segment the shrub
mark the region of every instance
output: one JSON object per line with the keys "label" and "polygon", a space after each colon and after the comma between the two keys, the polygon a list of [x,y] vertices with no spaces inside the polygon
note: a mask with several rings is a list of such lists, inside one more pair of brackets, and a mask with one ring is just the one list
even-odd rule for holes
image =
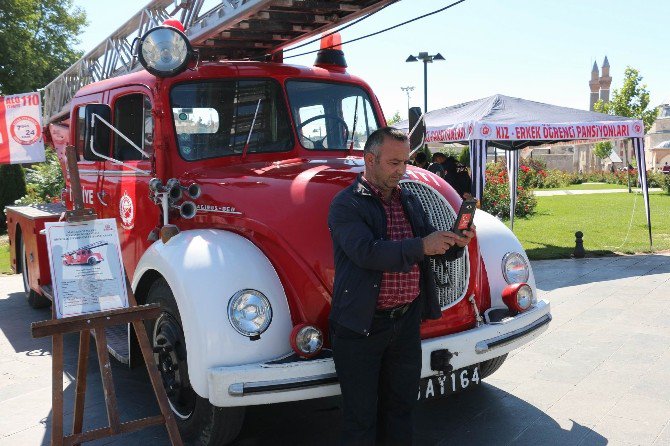
{"label": "shrub", "polygon": [[6,218],[4,210],[5,207],[12,204],[20,197],[26,194],[26,187],[24,171],[21,165],[0,165],[0,211],[0,229],[6,229]]}
{"label": "shrub", "polygon": [[60,199],[62,190],[65,186],[61,166],[55,151],[50,147],[46,147],[46,162],[34,165],[31,169],[26,169],[27,188],[23,196],[14,203],[21,205],[35,204],[49,202]]}
{"label": "shrub", "polygon": [[666,183],[665,183],[667,175],[666,175],[661,172],[657,172],[647,171],[647,179],[648,187],[650,188],[654,187],[655,188],[664,188]]}
{"label": "shrub", "polygon": [[[504,162],[487,164],[486,173],[486,181],[482,203],[482,209],[492,214],[505,219],[509,218],[510,197],[508,179],[505,164]],[[530,189],[522,184],[520,179],[517,189],[517,205],[515,211],[515,215],[521,217],[531,216],[534,213],[537,202]]]}
{"label": "shrub", "polygon": [[551,188],[559,188],[566,187],[572,184],[581,184],[586,179],[578,174],[565,172],[557,169],[553,169],[546,172],[543,183],[538,187]]}

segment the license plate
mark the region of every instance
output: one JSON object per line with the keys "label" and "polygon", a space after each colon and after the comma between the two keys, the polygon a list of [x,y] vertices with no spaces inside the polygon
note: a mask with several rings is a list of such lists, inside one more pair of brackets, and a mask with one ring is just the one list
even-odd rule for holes
{"label": "license plate", "polygon": [[451,373],[432,376],[421,379],[419,389],[418,400],[424,400],[442,397],[453,394],[471,387],[479,385],[481,381],[479,375],[479,366],[477,365],[450,372]]}

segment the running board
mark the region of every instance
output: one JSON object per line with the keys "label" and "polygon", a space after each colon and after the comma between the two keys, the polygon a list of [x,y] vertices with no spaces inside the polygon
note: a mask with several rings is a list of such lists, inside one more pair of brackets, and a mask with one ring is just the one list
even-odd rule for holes
{"label": "running board", "polygon": [[[107,348],[110,355],[123,364],[130,365],[130,350],[129,335],[130,325],[128,324],[105,327],[105,333],[107,340]],[[49,285],[45,285],[40,288],[42,295],[53,302],[53,288]],[[92,330],[91,335],[95,338]]]}

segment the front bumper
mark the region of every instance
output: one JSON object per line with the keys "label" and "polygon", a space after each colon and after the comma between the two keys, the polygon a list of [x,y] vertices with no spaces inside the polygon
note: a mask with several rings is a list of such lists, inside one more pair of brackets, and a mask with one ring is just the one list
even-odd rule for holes
{"label": "front bumper", "polygon": [[[302,400],[337,395],[340,391],[331,354],[326,350],[318,358],[305,360],[292,355],[270,362],[211,368],[208,372],[209,400],[213,405],[221,407],[244,406]],[[541,300],[536,306],[529,311],[507,319],[503,323],[486,324],[463,332],[422,341],[422,377],[434,375],[435,371],[431,370],[430,363],[431,352],[447,348],[453,355],[450,364],[456,369],[467,367],[508,353],[520,347],[536,337],[545,330],[551,320],[550,305]]]}

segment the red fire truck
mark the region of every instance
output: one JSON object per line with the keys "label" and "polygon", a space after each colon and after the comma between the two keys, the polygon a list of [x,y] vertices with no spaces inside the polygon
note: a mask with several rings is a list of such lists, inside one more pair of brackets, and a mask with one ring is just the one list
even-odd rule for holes
{"label": "red fire truck", "polygon": [[97,242],[85,246],[73,251],[68,252],[62,255],[62,260],[64,265],[94,265],[103,261],[104,257],[99,253],[91,250],[108,244],[105,242]]}
{"label": "red fire truck", "polygon": [[[347,73],[343,52],[325,42],[312,68],[283,63],[283,48],[391,4],[392,0],[351,0],[332,2],[269,0],[225,1],[210,11],[200,12],[203,2],[154,0],[111,37],[48,86],[44,94],[48,136],[63,161],[64,146],[75,145],[85,202],[99,217],[117,220],[125,269],[139,303],[161,303],[163,312],[148,328],[158,365],[183,437],[206,444],[221,444],[234,438],[241,427],[245,406],[332,396],[340,392],[326,333],[335,266],[326,215],[332,198],[364,170],[360,151],[368,136],[386,122],[377,98],[365,81]],[[551,319],[548,303],[538,299],[530,263],[518,240],[499,220],[480,210],[474,219],[479,233],[462,258],[447,264],[432,262],[443,318],[422,324],[422,382],[419,398],[444,396],[475,385],[499,368],[509,353],[541,334]],[[62,209],[52,206],[9,208],[8,219],[14,268],[22,274],[31,306],[48,305],[51,287],[44,237],[39,234],[46,221],[56,220]],[[429,172],[410,166],[400,186],[418,195],[435,228],[449,230],[462,200],[446,182]],[[108,336],[112,355],[132,365],[132,340],[125,325]],[[174,22],[159,24],[170,17],[180,19],[184,27]],[[71,207],[68,191],[64,193],[64,204]]]}

